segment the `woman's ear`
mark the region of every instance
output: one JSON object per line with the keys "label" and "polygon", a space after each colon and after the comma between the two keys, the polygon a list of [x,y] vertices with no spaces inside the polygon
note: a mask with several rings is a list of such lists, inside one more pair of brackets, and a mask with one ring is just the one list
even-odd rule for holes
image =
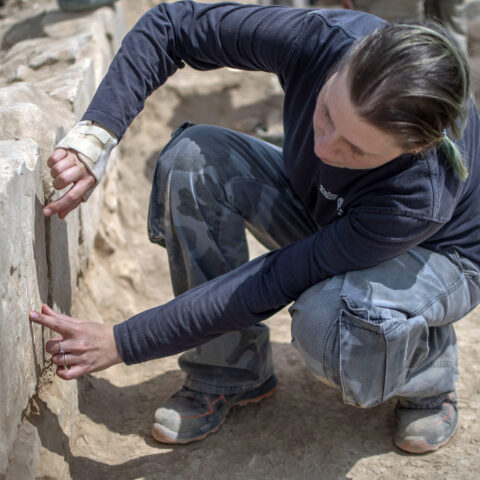
{"label": "woman's ear", "polygon": [[415,155],[420,153],[425,150],[429,148],[431,146],[425,146],[423,147],[418,147],[410,152],[410,153]]}
{"label": "woman's ear", "polygon": [[430,149],[439,145],[442,140],[441,138],[440,140],[423,146],[420,146],[410,151],[410,153],[416,155],[414,154],[424,153],[428,151]]}

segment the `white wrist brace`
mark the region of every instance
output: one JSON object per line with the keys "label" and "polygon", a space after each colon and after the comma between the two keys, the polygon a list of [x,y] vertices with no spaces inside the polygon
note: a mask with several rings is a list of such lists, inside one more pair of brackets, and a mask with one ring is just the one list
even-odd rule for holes
{"label": "white wrist brace", "polygon": [[94,176],[98,184],[103,178],[106,168],[109,156],[113,148],[117,145],[118,141],[116,137],[107,130],[89,120],[78,122],[54,148],[62,148],[76,150],[80,159],[85,166]]}

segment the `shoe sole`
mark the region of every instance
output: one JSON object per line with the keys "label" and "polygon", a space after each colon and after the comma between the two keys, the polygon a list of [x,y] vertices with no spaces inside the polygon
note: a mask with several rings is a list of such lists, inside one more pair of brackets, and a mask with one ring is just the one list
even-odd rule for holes
{"label": "shoe sole", "polygon": [[437,450],[441,447],[447,444],[451,437],[449,437],[444,441],[436,445],[432,445],[427,442],[423,440],[417,439],[407,439],[400,443],[395,442],[395,445],[400,449],[409,453],[418,454],[423,454],[432,452]]}
{"label": "shoe sole", "polygon": [[[218,431],[223,424],[229,412],[217,427],[202,435],[194,438],[183,440],[179,440],[169,436],[165,431],[156,428],[155,424],[152,429],[152,435],[155,440],[161,443],[170,444],[187,444],[192,442],[201,440],[205,438],[209,435]],[[236,403],[231,406],[229,411],[234,407],[239,406],[241,407],[253,403],[258,403],[267,398],[273,395],[277,387],[276,385],[273,389],[257,397],[252,398],[243,400]]]}

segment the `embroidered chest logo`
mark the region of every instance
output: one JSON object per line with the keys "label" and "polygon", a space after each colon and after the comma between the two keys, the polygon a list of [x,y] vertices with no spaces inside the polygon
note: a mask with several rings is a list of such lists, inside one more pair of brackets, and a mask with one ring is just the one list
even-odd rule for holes
{"label": "embroidered chest logo", "polygon": [[343,202],[344,204],[344,199],[338,195],[330,192],[326,190],[323,186],[324,185],[319,185],[319,190],[321,193],[327,200],[336,201],[337,205],[337,213],[340,217],[344,212],[342,208]]}

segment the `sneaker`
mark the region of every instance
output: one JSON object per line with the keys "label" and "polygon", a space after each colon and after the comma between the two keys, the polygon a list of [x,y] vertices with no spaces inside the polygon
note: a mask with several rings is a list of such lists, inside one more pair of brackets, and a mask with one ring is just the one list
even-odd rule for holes
{"label": "sneaker", "polygon": [[458,412],[456,394],[452,391],[444,400],[442,404],[436,408],[406,408],[397,403],[395,414],[397,422],[396,431],[394,435],[394,442],[397,447],[408,452],[418,454],[431,452],[436,450],[447,443],[454,433],[458,419]]}
{"label": "sneaker", "polygon": [[249,403],[257,403],[273,394],[276,388],[277,380],[273,374],[265,383],[253,390],[236,394],[212,394],[196,391],[183,387],[171,397],[160,407],[155,411],[155,420],[152,431],[153,437],[159,442],[171,444],[183,444],[202,439],[219,429],[231,409],[235,406],[243,406]]}

